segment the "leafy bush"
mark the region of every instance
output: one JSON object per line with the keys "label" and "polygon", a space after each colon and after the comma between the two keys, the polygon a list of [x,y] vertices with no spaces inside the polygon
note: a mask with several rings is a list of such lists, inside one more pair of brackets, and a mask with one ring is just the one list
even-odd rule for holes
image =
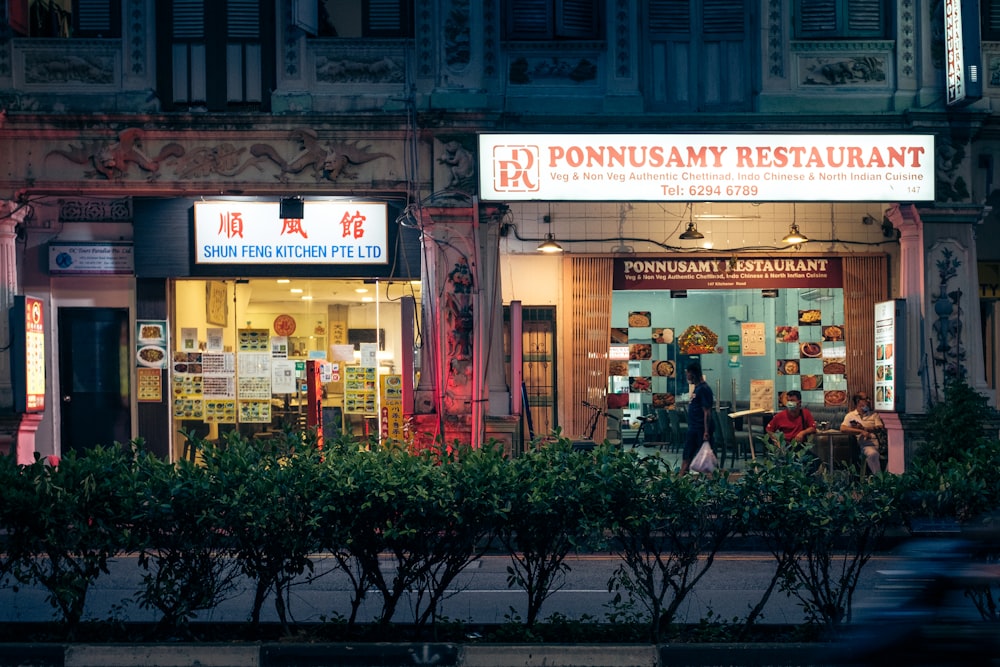
{"label": "leafy bush", "polygon": [[612,549],[623,561],[609,583],[609,590],[625,591],[630,601],[645,609],[649,622],[649,641],[659,642],[671,626],[680,606],[711,566],[716,555],[736,528],[737,492],[725,473],[699,478],[690,475],[680,476],[663,470],[657,458],[640,459],[633,454],[610,456],[601,462],[606,515],[604,521],[613,538]]}
{"label": "leafy bush", "polygon": [[[138,459],[134,527],[139,553],[139,565],[144,571],[141,590],[136,594],[141,607],[158,609],[162,615],[156,632],[161,637],[190,636],[189,623],[200,611],[210,610],[225,600],[234,588],[238,570],[217,504],[208,500],[212,498],[212,472],[208,467],[180,459],[175,466],[154,456],[144,454]],[[202,451],[206,443],[195,443]]]}
{"label": "leafy bush", "polygon": [[95,447],[80,454],[69,452],[55,468],[41,458],[26,466],[18,466],[15,476],[7,466],[4,476],[10,485],[3,489],[3,527],[7,533],[8,567],[19,582],[41,585],[47,592],[47,600],[59,615],[68,639],[73,638],[81,620],[90,586],[107,568],[108,560],[131,548],[133,507],[136,498],[134,456],[141,442],[106,447]]}

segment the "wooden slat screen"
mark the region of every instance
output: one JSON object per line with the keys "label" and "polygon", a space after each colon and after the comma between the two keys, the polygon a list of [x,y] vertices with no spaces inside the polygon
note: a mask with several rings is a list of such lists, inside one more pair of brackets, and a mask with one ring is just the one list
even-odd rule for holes
{"label": "wooden slat screen", "polygon": [[874,396],[874,346],[873,342],[874,328],[874,304],[888,299],[888,284],[887,263],[885,255],[859,255],[843,257],[844,287],[845,329],[844,335],[847,352],[847,388],[849,396],[860,391],[867,392],[869,396]]}
{"label": "wooden slat screen", "polygon": [[[582,400],[604,408],[607,388],[612,292],[611,288],[613,264],[612,257],[572,257],[568,263],[568,283],[571,289],[570,304],[571,327],[567,330],[564,350],[568,350],[568,365],[564,387],[569,389],[564,395],[569,399],[569,408],[566,412],[571,422],[563,427],[564,436],[576,438],[583,437],[592,411],[582,405]],[[606,421],[603,417],[598,421],[593,440],[599,443],[605,439]]]}

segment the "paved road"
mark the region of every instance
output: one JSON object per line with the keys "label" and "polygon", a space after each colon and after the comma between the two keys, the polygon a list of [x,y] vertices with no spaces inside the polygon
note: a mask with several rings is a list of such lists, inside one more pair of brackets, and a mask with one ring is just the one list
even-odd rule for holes
{"label": "paved road", "polygon": [[[773,573],[773,560],[768,554],[759,552],[728,552],[718,556],[715,563],[681,608],[678,622],[696,623],[710,612],[717,618],[728,620],[745,617],[749,608],[759,600]],[[509,557],[490,554],[461,574],[453,587],[454,594],[443,604],[443,617],[470,623],[503,623],[513,609],[522,619],[525,614],[525,593],[507,588],[506,580]],[[617,558],[605,554],[570,557],[569,564],[572,569],[564,586],[544,604],[542,616],[559,613],[571,618],[589,617],[604,619],[615,594],[607,592],[607,581],[618,563]],[[157,614],[139,608],[133,599],[142,574],[133,557],[117,559],[112,565],[111,573],[98,580],[88,596],[86,618],[93,620],[112,618],[140,622],[156,620]],[[349,588],[343,575],[333,571],[311,582],[293,588],[289,609],[297,622],[307,623],[349,613]],[[0,622],[49,620],[53,615],[40,589],[20,586],[16,592],[9,586],[0,591]],[[879,571],[893,569],[898,560],[891,556],[879,555],[866,566],[855,599],[855,609],[861,609],[878,595]],[[244,621],[248,617],[253,594],[248,586],[242,586],[236,596],[200,618],[206,621]],[[765,610],[763,623],[796,624],[804,620],[799,604],[776,591]],[[380,600],[373,593],[362,609],[358,619],[363,621],[374,617],[380,609]],[[394,620],[403,624],[412,620],[409,608],[404,604]],[[270,600],[264,607],[264,622],[277,620]],[[330,571],[329,565],[321,562],[317,571]]]}

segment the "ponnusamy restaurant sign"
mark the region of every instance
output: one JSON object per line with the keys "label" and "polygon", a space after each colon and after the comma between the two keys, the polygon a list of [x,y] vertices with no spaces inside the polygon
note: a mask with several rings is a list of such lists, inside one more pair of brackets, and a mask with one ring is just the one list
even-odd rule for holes
{"label": "ponnusamy restaurant sign", "polygon": [[615,258],[614,263],[613,290],[659,290],[789,288],[842,288],[842,263],[839,257],[796,256],[766,258],[738,257],[680,257],[676,258],[648,257]]}
{"label": "ponnusamy restaurant sign", "polygon": [[280,218],[278,202],[213,201],[195,203],[195,255],[197,264],[384,264],[388,263],[387,240],[387,208],[385,204],[357,202],[304,202],[303,218]]}
{"label": "ponnusamy restaurant sign", "polygon": [[538,200],[577,201],[934,201],[934,137],[930,135],[828,135],[706,134],[676,135],[620,134],[609,135],[531,134],[484,134],[479,136],[480,197],[485,201]]}

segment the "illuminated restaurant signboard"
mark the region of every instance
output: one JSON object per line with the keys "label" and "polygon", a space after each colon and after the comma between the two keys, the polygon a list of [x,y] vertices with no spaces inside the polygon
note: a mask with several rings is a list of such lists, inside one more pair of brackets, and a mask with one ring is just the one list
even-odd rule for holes
{"label": "illuminated restaurant signboard", "polygon": [[485,134],[479,136],[480,197],[485,201],[749,201],[934,201],[934,139],[932,135],[805,135],[731,134],[651,135]]}
{"label": "illuminated restaurant signboard", "polygon": [[874,314],[874,338],[875,350],[874,373],[874,399],[873,406],[876,411],[903,412],[905,408],[904,396],[897,381],[900,360],[905,359],[905,340],[903,334],[905,327],[905,300],[898,299],[875,303]]}
{"label": "illuminated restaurant signboard", "polygon": [[46,387],[44,325],[44,312],[43,303],[40,299],[28,296],[18,295],[14,299],[10,317],[12,361],[12,382],[14,393],[14,411],[24,413],[44,412]]}
{"label": "illuminated restaurant signboard", "polygon": [[944,0],[944,29],[946,56],[946,104],[950,106],[959,106],[979,100],[982,96],[981,65],[981,42],[979,4],[978,0]]}
{"label": "illuminated restaurant signboard", "polygon": [[666,258],[662,256],[619,258],[614,259],[613,290],[753,289],[760,288],[842,288],[842,263],[840,257],[815,257],[790,255],[783,257],[764,258],[742,257],[712,257]]}
{"label": "illuminated restaurant signboard", "polygon": [[379,203],[347,202],[304,202],[303,218],[280,218],[278,202],[253,202],[219,201],[195,203],[195,257],[198,264],[388,264],[388,230],[386,205]]}

